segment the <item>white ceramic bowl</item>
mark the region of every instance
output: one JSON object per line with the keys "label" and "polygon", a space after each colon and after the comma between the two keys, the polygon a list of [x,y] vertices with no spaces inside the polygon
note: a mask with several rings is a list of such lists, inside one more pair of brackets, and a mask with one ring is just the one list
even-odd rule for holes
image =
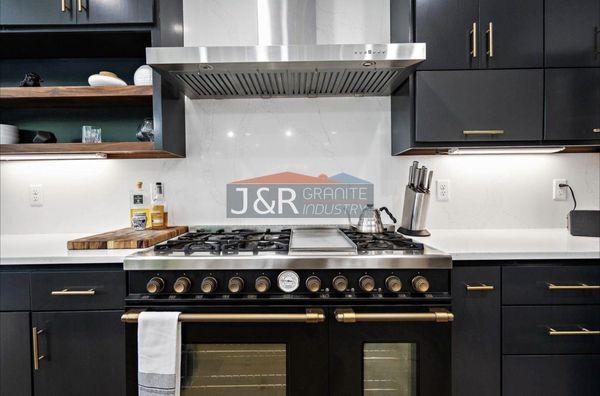
{"label": "white ceramic bowl", "polygon": [[101,75],[99,74],[95,74],[88,77],[88,82],[90,86],[125,86],[127,85],[122,79],[114,77]]}
{"label": "white ceramic bowl", "polygon": [[152,68],[148,65],[142,65],[135,71],[134,76],[134,84],[137,85],[152,85]]}

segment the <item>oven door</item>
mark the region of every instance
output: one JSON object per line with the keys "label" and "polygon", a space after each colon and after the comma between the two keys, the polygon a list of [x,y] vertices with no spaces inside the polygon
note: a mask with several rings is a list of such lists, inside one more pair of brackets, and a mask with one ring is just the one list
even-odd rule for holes
{"label": "oven door", "polygon": [[[196,309],[169,307],[168,311],[181,311],[182,335],[181,396],[227,396],[239,395],[258,396],[291,395],[328,395],[328,363],[326,354],[328,333],[323,309],[294,307],[235,307],[215,306]],[[137,395],[137,339],[136,312],[129,311],[122,317],[127,324],[127,350],[128,370],[127,377],[128,395]]]}
{"label": "oven door", "polygon": [[330,322],[330,378],[332,394],[349,396],[353,395],[412,396],[443,396],[451,394],[451,322],[454,318],[450,312],[442,308],[402,307],[383,307],[368,306],[364,307],[339,308],[331,312],[332,318]]}

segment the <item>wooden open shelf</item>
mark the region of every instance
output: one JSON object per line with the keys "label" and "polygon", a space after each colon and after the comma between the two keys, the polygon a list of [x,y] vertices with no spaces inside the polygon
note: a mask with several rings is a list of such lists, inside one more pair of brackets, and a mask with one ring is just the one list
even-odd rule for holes
{"label": "wooden open shelf", "polygon": [[71,106],[75,107],[101,105],[150,105],[152,101],[152,86],[140,86],[131,85],[127,86],[61,86],[39,87],[0,87],[0,107],[44,107]]}
{"label": "wooden open shelf", "polygon": [[115,159],[140,158],[181,158],[172,153],[166,151],[154,149],[154,142],[110,142],[108,143],[87,144],[79,143],[43,143],[39,144],[35,143],[17,144],[0,144],[0,154],[4,155],[59,154],[92,153],[103,153],[107,155],[107,158]]}

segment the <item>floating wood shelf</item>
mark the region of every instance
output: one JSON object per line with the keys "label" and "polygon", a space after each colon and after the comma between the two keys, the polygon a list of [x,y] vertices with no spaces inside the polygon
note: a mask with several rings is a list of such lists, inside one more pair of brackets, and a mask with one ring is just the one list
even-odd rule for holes
{"label": "floating wood shelf", "polygon": [[0,87],[0,107],[48,107],[67,106],[72,107],[103,105],[113,105],[117,106],[130,105],[150,105],[152,101],[152,86],[139,86],[132,85],[128,86],[61,86],[39,87]]}
{"label": "floating wood shelf", "polygon": [[0,155],[61,154],[101,153],[108,155],[107,158],[116,159],[139,158],[179,158],[179,156],[169,152],[161,150],[154,150],[154,142],[112,142],[108,143],[87,144],[81,143],[44,143],[38,144],[34,143],[18,144],[0,144]]}

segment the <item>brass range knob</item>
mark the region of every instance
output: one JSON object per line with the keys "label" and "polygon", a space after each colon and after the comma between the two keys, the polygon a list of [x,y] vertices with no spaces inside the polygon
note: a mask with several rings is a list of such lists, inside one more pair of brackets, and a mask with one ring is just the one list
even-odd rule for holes
{"label": "brass range knob", "polygon": [[271,287],[271,283],[270,279],[266,276],[260,276],[256,278],[255,283],[255,290],[259,293],[263,293],[267,292],[270,288]]}
{"label": "brass range knob", "polygon": [[359,288],[364,292],[368,292],[366,293],[372,292],[375,288],[375,281],[373,277],[369,275],[363,275],[359,280]]}
{"label": "brass range knob", "polygon": [[191,280],[187,277],[183,276],[185,277],[181,277],[177,278],[173,285],[173,288],[174,292],[179,294],[186,293],[190,290],[191,286]]}
{"label": "brass range knob", "polygon": [[146,285],[146,289],[148,293],[155,294],[160,293],[164,288],[165,283],[163,279],[159,277],[152,277],[148,282]]}
{"label": "brass range knob", "polygon": [[230,278],[228,282],[228,290],[232,293],[238,293],[242,291],[244,287],[244,281],[241,277],[237,276]]}
{"label": "brass range knob", "polygon": [[209,294],[214,292],[217,288],[217,281],[214,277],[208,276],[210,277],[206,277],[202,280],[200,288],[203,293]]}
{"label": "brass range knob", "polygon": [[333,289],[340,293],[345,291],[347,289],[348,285],[348,280],[345,276],[339,275],[335,277],[334,277],[332,281],[332,283]]}
{"label": "brass range knob", "polygon": [[412,280],[412,284],[413,290],[419,293],[426,293],[429,289],[430,285],[428,280],[424,277],[419,275],[420,276],[415,276]]}
{"label": "brass range knob", "polygon": [[314,293],[318,292],[321,288],[321,281],[319,277],[312,275],[314,276],[309,276],[306,280],[306,287],[309,292]]}
{"label": "brass range knob", "polygon": [[398,277],[394,275],[390,275],[392,276],[387,277],[385,281],[386,288],[389,292],[396,293],[400,292],[402,288],[402,283],[399,277]]}

